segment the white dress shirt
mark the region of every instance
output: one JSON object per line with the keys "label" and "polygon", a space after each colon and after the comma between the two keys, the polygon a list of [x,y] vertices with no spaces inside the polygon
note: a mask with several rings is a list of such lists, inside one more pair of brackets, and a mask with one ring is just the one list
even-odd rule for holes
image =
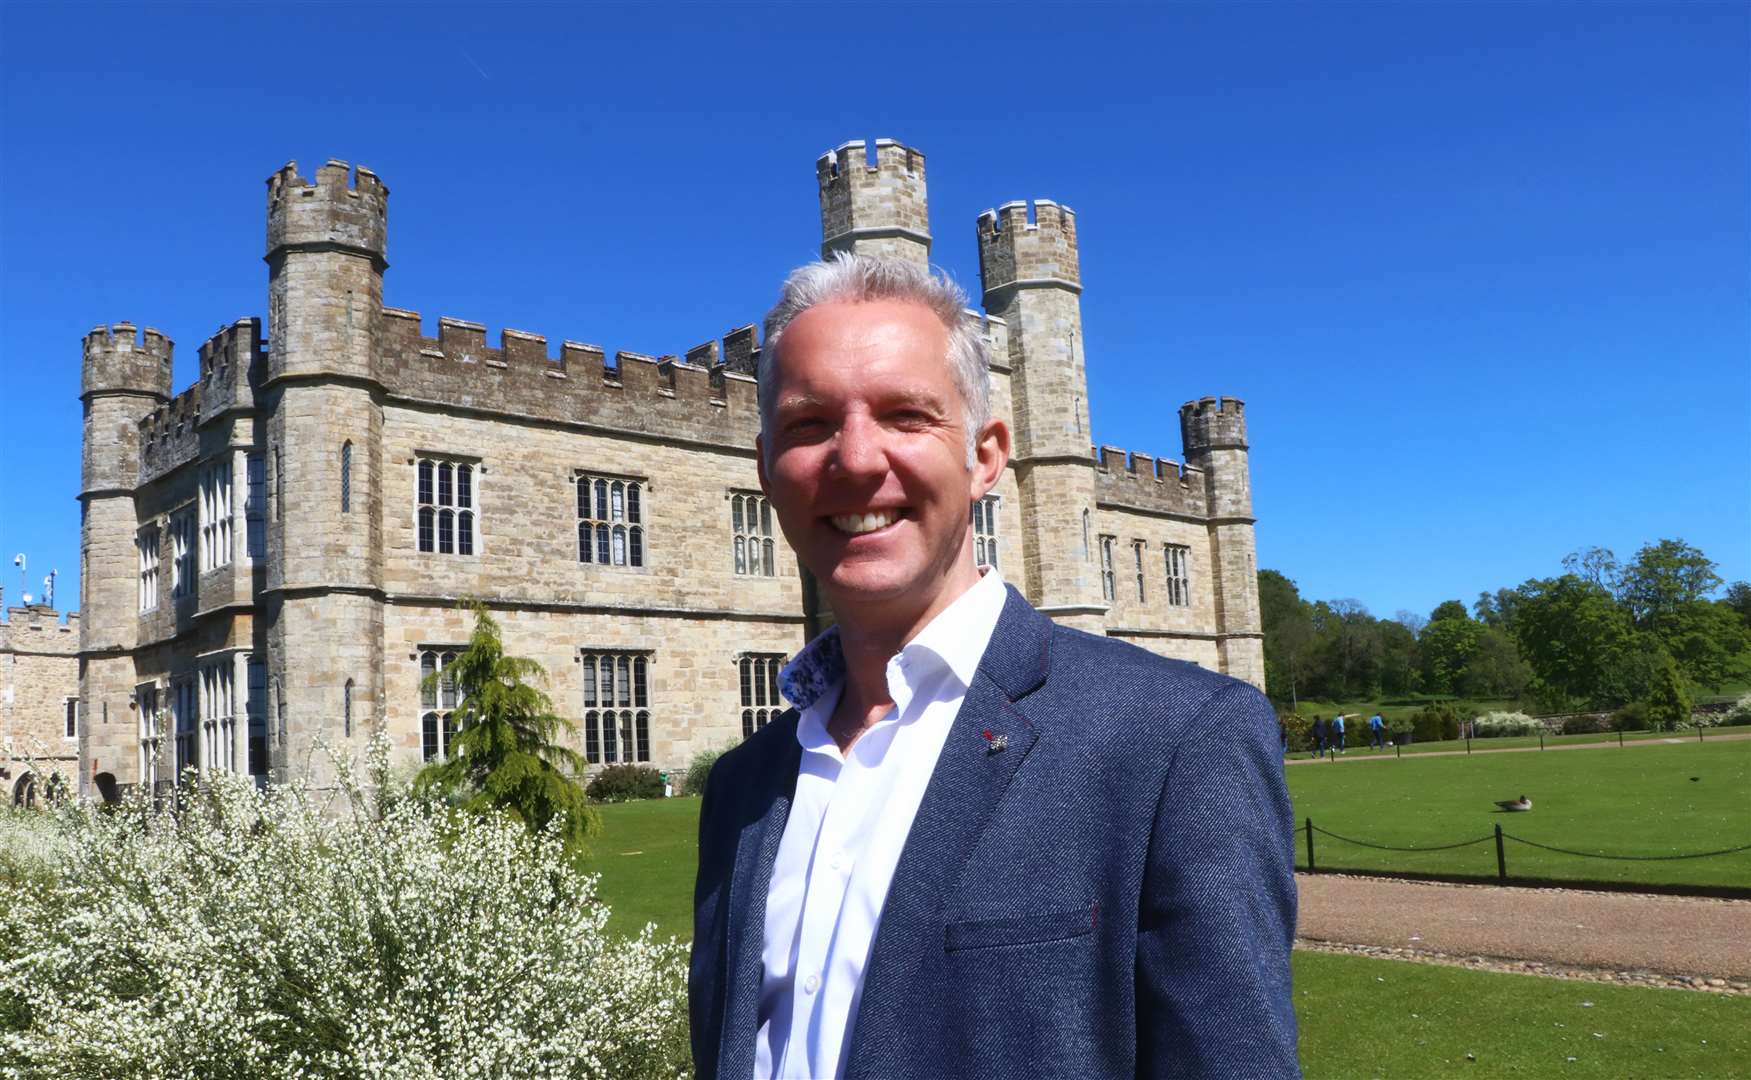
{"label": "white dress shirt", "polygon": [[800,713],[797,736],[803,750],[796,789],[771,878],[764,923],[763,972],[756,1040],[755,1080],[818,1080],[842,1074],[862,991],[863,975],[897,862],[948,734],[1005,604],[1006,589],[996,569],[985,568],[981,580],[944,609],[886,665],[886,681],[894,707],[842,755],[827,728],[844,687],[844,666],[835,628],[816,638],[785,670],[781,685]]}

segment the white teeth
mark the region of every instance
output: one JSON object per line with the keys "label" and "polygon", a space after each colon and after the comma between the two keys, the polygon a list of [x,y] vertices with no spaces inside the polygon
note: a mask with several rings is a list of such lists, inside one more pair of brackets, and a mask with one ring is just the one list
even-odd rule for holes
{"label": "white teeth", "polygon": [[892,523],[898,517],[894,512],[884,510],[860,514],[836,515],[830,519],[835,528],[843,532],[855,535],[874,531]]}

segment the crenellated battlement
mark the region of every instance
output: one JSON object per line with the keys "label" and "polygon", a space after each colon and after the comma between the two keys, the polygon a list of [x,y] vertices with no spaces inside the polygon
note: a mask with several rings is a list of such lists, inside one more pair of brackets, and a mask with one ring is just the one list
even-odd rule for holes
{"label": "crenellated battlement", "polygon": [[331,159],[317,170],[314,181],[299,176],[296,162],[292,160],[268,177],[267,257],[286,249],[335,249],[368,256],[385,266],[388,188],[374,172],[362,165],[355,170],[345,162]]}
{"label": "crenellated battlement", "polygon": [[104,392],[128,392],[149,394],[164,398],[169,396],[172,378],[173,342],[154,327],[146,327],[142,333],[130,322],[124,321],[111,326],[99,325],[87,333],[83,339],[82,396]]}
{"label": "crenellated battlement", "polygon": [[203,404],[206,387],[199,380],[140,419],[138,424],[140,456],[139,481],[145,483],[195,459],[199,450],[198,430],[204,415]]}
{"label": "crenellated battlement", "polygon": [[1236,398],[1226,397],[1207,397],[1184,403],[1179,410],[1184,451],[1188,458],[1196,454],[1219,449],[1248,449],[1243,400]]}
{"label": "crenellated battlement", "polygon": [[1075,211],[1050,200],[1039,199],[1030,204],[1024,200],[1013,200],[979,215],[976,226],[983,286],[986,294],[1014,285],[1056,285],[1081,290]]}
{"label": "crenellated battlement", "polygon": [[1109,446],[1091,448],[1096,460],[1096,494],[1098,503],[1152,512],[1204,518],[1208,513],[1205,478],[1202,470],[1171,460]]}
{"label": "crenellated battlement", "polygon": [[12,606],[5,609],[4,616],[0,618],[0,654],[16,652],[75,655],[79,649],[80,613],[76,611],[63,613],[45,604],[32,604],[25,606]]}
{"label": "crenellated battlement", "polygon": [[224,326],[202,343],[199,350],[200,378],[204,383],[229,377],[238,370],[246,372],[262,350],[262,332],[261,319],[251,316],[239,319],[228,326]]}
{"label": "crenellated battlement", "polygon": [[822,256],[838,251],[883,253],[926,261],[930,243],[924,154],[893,139],[876,139],[876,164],[868,164],[868,147],[864,140],[849,141],[818,157],[816,167],[822,223]]}
{"label": "crenellated battlement", "polygon": [[512,413],[537,419],[594,424],[634,432],[669,433],[751,447],[759,424],[752,365],[758,351],[752,326],[738,327],[723,338],[696,345],[681,356],[657,356],[622,350],[610,362],[603,346],[564,340],[553,356],[546,336],[509,328],[499,330],[497,346],[489,344],[485,324],[441,316],[436,339],[423,335],[419,313],[384,307],[381,341],[384,386],[391,394],[438,404]]}

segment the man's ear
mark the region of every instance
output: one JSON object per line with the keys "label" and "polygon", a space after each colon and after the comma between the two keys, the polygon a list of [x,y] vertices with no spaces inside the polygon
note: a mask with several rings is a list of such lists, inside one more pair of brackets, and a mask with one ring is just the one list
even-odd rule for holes
{"label": "man's ear", "polygon": [[976,501],[991,491],[1001,478],[1009,460],[1011,448],[1009,427],[1001,420],[993,418],[987,422],[979,434],[974,445],[975,457],[972,473],[972,499]]}
{"label": "man's ear", "polygon": [[756,456],[757,472],[760,488],[763,493],[769,496],[770,490],[766,469],[763,435],[757,435],[756,442]]}

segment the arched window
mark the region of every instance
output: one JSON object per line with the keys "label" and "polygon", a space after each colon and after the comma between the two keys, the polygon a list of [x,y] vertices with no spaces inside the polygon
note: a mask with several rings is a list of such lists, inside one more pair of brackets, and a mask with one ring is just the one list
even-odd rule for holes
{"label": "arched window", "polygon": [[353,704],[354,680],[348,678],[343,688],[343,713],[344,735],[349,738],[353,735]]}
{"label": "arched window", "polygon": [[478,471],[471,463],[446,461],[441,459],[418,459],[416,489],[418,550],[426,553],[474,555],[478,516],[475,496]]}
{"label": "arched window", "polygon": [[973,504],[973,524],[976,564],[998,568],[997,521],[998,496],[988,495]]}
{"label": "arched window", "polygon": [[747,654],[739,660],[741,715],[743,734],[745,738],[766,725],[783,711],[778,689],[778,675],[785,659],[782,654]]}
{"label": "arched window", "polygon": [[340,508],[342,513],[350,513],[351,503],[352,442],[348,441],[343,443],[340,453]]}
{"label": "arched window", "polygon": [[735,574],[751,576],[774,576],[775,570],[772,524],[770,505],[762,495],[750,493],[732,493],[730,500],[732,521],[733,565]]}
{"label": "arched window", "polygon": [[580,562],[617,566],[643,567],[645,561],[646,539],[643,517],[644,487],[639,481],[579,474],[576,480],[578,524],[578,558]]}
{"label": "arched window", "polygon": [[584,748],[586,760],[592,764],[627,762],[650,762],[651,756],[648,669],[648,658],[641,654],[610,652],[581,654],[584,716]]}
{"label": "arched window", "polygon": [[452,648],[425,647],[420,653],[420,686],[422,757],[428,761],[450,756],[451,740],[456,730],[453,710],[459,705],[459,690],[451,669],[458,655],[458,649]]}

